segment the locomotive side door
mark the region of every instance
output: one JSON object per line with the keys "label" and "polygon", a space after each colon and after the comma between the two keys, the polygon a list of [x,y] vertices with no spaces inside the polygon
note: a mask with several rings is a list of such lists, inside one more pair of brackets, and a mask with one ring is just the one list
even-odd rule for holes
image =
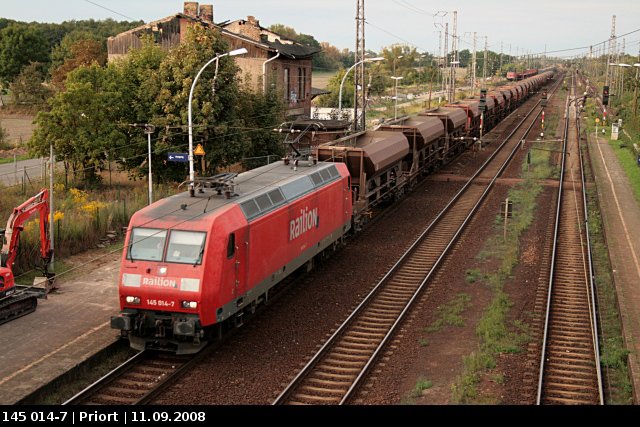
{"label": "locomotive side door", "polygon": [[244,227],[235,231],[235,244],[234,248],[235,256],[235,264],[234,268],[235,272],[234,297],[238,298],[248,290],[247,279],[249,243],[249,236],[248,227]]}

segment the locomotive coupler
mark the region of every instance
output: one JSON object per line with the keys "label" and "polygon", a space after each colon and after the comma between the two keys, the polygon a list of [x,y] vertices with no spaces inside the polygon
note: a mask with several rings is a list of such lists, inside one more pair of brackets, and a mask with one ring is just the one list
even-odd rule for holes
{"label": "locomotive coupler", "polygon": [[158,338],[164,338],[166,335],[166,330],[162,320],[158,319],[155,322],[155,337]]}

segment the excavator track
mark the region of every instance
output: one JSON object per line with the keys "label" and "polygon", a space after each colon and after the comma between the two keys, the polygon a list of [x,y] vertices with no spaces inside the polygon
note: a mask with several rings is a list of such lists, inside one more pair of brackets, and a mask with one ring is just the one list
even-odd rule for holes
{"label": "excavator track", "polygon": [[12,296],[7,299],[0,301],[0,324],[8,322],[17,318],[31,313],[35,311],[37,306],[37,295],[29,293],[23,293]]}

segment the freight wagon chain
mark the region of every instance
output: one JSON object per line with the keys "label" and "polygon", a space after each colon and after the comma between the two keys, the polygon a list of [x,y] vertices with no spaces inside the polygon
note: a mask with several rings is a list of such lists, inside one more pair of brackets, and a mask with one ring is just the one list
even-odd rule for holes
{"label": "freight wagon chain", "polygon": [[[415,301],[429,282],[499,177],[520,149],[520,142],[532,129],[539,114],[539,100],[490,157],[385,276],[364,299],[347,319],[324,344],[321,348],[276,399],[273,404],[297,403],[308,404],[345,404],[351,399],[386,344],[394,334]],[[488,184],[482,184],[480,177],[489,173],[494,176]],[[524,127],[523,133],[514,137]]]}

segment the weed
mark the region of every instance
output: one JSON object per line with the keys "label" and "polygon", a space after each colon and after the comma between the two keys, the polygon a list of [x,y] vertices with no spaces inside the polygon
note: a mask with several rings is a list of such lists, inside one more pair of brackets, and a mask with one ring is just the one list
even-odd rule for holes
{"label": "weed", "polygon": [[411,393],[410,397],[416,398],[422,396],[422,392],[425,390],[429,389],[433,386],[432,381],[422,378],[417,381],[417,382],[414,388]]}
{"label": "weed", "polygon": [[505,381],[503,373],[497,373],[493,375],[492,376],[491,378],[493,382],[503,385]]}
{"label": "weed", "polygon": [[424,329],[428,332],[435,332],[440,330],[444,325],[457,326],[464,326],[464,320],[461,315],[464,310],[469,307],[472,298],[467,294],[461,293],[452,300],[437,309],[438,319],[429,326]]}
{"label": "weed", "polygon": [[465,279],[467,283],[474,283],[482,278],[483,276],[482,272],[478,269],[468,269],[465,274]]}

